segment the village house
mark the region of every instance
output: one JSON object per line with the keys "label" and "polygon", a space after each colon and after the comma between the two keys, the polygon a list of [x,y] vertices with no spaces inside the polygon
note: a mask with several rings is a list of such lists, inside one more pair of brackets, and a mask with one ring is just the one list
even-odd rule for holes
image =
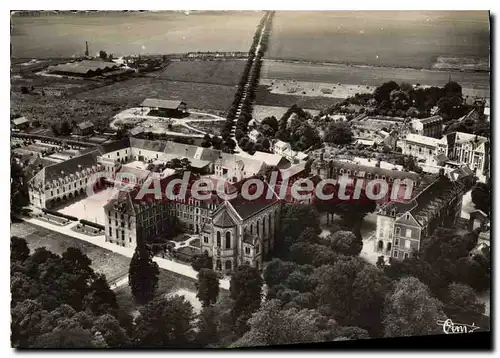
{"label": "village house", "polygon": [[12,128],[15,130],[24,130],[29,128],[29,121],[27,118],[23,117],[19,117],[12,120]]}
{"label": "village house", "polygon": [[427,162],[431,162],[434,158],[436,156],[440,154],[448,155],[448,144],[445,137],[439,139],[416,134],[410,133],[406,137],[402,142],[402,152],[403,154],[412,156],[419,159]]}
{"label": "village house", "polygon": [[432,234],[437,227],[453,227],[461,213],[462,201],[466,186],[460,181],[452,181],[444,176],[439,176],[431,183],[422,185],[410,201],[406,202],[391,201],[381,206],[377,213],[377,222],[374,252],[396,259],[404,259],[410,257],[413,251],[419,251],[423,240]]}
{"label": "village house", "polygon": [[89,121],[84,121],[86,122],[82,122],[77,125],[75,130],[75,134],[83,136],[90,135],[94,133],[94,125]]}
{"label": "village house", "polygon": [[475,172],[477,176],[486,175],[489,169],[489,158],[490,144],[488,138],[467,133],[458,132],[454,132],[445,136],[448,146],[448,152],[447,156],[452,160],[466,164]]}
{"label": "village house", "polygon": [[436,115],[427,118],[419,119],[413,119],[411,123],[413,129],[418,135],[436,138],[441,138],[442,134],[443,120],[442,116]]}
{"label": "village house", "polygon": [[187,112],[187,105],[185,102],[178,100],[171,100],[153,99],[147,98],[141,103],[141,107],[148,107],[157,112],[155,115],[166,117],[172,117],[176,118],[183,117]]}

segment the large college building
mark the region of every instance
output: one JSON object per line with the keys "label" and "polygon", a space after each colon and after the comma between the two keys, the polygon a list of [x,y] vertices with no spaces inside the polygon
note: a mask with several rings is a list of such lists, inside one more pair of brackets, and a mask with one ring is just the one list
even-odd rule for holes
{"label": "large college building", "polygon": [[[266,184],[266,192],[273,194],[263,199],[245,200],[240,193],[245,181],[265,172],[266,168],[277,168],[285,171],[291,167],[289,160],[275,154],[261,153],[253,157],[247,154],[228,154],[217,150],[172,142],[154,141],[132,138],[125,139],[101,145],[94,150],[66,161],[46,166],[28,182],[31,204],[39,208],[52,208],[86,192],[90,184],[100,187],[113,185],[120,188],[104,207],[106,241],[125,247],[134,248],[138,242],[145,242],[169,233],[175,217],[187,230],[200,235],[201,252],[205,252],[214,258],[214,269],[228,273],[239,265],[247,264],[261,269],[263,258],[273,247],[275,231],[278,224],[281,202],[270,186]],[[140,188],[156,180],[160,183],[161,193],[165,194],[167,185],[174,179],[181,179],[185,171],[190,171],[187,195],[158,199],[149,194],[139,198]],[[197,200],[190,195],[191,185],[194,180],[201,178],[213,184],[209,200]],[[234,194],[226,201],[217,194],[219,184],[226,194]],[[181,167],[173,169],[176,164]]]}

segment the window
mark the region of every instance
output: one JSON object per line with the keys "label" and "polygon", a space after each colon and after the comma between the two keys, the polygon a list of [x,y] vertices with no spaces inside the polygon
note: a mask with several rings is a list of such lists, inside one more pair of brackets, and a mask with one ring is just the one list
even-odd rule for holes
{"label": "window", "polygon": [[400,233],[401,229],[398,227],[396,227],[395,231],[396,235],[400,235]]}
{"label": "window", "polygon": [[221,236],[220,232],[217,232],[217,247],[221,247]]}
{"label": "window", "polygon": [[227,249],[231,249],[231,234],[230,232],[226,232],[225,237],[225,248]]}
{"label": "window", "polygon": [[117,156],[121,155],[119,154],[121,153],[117,152]]}
{"label": "window", "polygon": [[225,269],[227,270],[231,270],[232,268],[232,262],[230,261],[226,261],[225,264]]}
{"label": "window", "polygon": [[109,231],[109,236],[112,237],[112,229],[110,226]]}
{"label": "window", "polygon": [[410,240],[406,240],[405,243],[405,247],[406,249],[410,249],[411,247],[411,242]]}
{"label": "window", "polygon": [[394,258],[398,258],[398,251],[396,250],[394,250],[393,255]]}
{"label": "window", "polygon": [[133,242],[132,241],[131,237],[129,237],[129,243]]}
{"label": "window", "polygon": [[250,227],[250,234],[253,234],[253,224],[251,224]]}
{"label": "window", "polygon": [[50,196],[53,196],[53,190],[50,191]]}
{"label": "window", "polygon": [[250,253],[250,248],[249,247],[245,247],[245,254],[249,255]]}
{"label": "window", "polygon": [[400,239],[396,238],[394,243],[396,247],[399,247],[399,240]]}
{"label": "window", "polygon": [[409,238],[411,238],[412,234],[411,236],[411,230],[410,229],[406,229],[406,235],[405,236]]}
{"label": "window", "polygon": [[409,254],[408,253],[404,253],[404,257],[405,259],[409,258]]}
{"label": "window", "polygon": [[119,231],[120,230],[116,229],[116,236],[118,239],[119,235]]}
{"label": "window", "polygon": [[255,249],[255,253],[258,254],[259,254],[260,249],[260,245],[256,245]]}
{"label": "window", "polygon": [[111,225],[111,218],[109,218],[109,219],[108,222],[109,220],[109,225]]}
{"label": "window", "polygon": [[130,231],[131,227],[131,223],[129,218],[128,224],[128,228]]}
{"label": "window", "polygon": [[206,243],[206,245],[209,241],[208,237],[206,236],[204,236],[204,243]]}

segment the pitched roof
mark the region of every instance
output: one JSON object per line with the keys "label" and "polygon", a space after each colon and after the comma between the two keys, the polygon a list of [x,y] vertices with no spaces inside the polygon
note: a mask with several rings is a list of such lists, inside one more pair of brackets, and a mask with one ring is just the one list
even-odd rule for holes
{"label": "pitched roof", "polygon": [[99,152],[96,150],[92,151],[92,152],[79,156],[45,167],[45,182],[56,180],[60,178],[62,174],[66,175],[78,172],[84,169],[90,168],[95,165],[97,165],[97,157],[99,156]]}
{"label": "pitched roof", "polygon": [[440,144],[445,144],[446,137],[444,137],[440,139],[424,136],[416,134],[411,133],[407,135],[405,140],[410,142],[417,143],[423,145],[434,147],[438,146]]}
{"label": "pitched roof", "polygon": [[179,100],[166,100],[156,99],[146,98],[141,104],[141,106],[146,107],[153,107],[165,109],[178,109],[178,107],[185,103]]}
{"label": "pitched roof", "polygon": [[235,226],[236,224],[229,214],[228,215],[227,209],[223,209],[221,214],[213,221],[214,226],[220,227],[223,228],[227,228]]}
{"label": "pitched roof", "polygon": [[234,168],[236,164],[241,167],[242,170],[248,173],[256,174],[264,167],[265,163],[261,160],[256,159],[249,155],[245,156],[240,154],[235,154],[221,153],[221,161],[222,161],[221,165],[226,168]]}
{"label": "pitched roof", "polygon": [[[265,185],[263,193],[260,197],[254,200],[248,200],[243,197],[240,192],[237,197],[233,199],[228,202],[239,216],[244,220],[249,218],[260,212],[270,206],[280,201],[273,189],[265,182],[264,183]],[[271,199],[267,199],[267,194],[269,190],[272,194]],[[239,184],[252,178],[248,178],[236,183]],[[243,186],[241,184],[239,187]]]}
{"label": "pitched roof", "polygon": [[418,121],[422,123],[423,124],[428,124],[433,123],[442,122],[443,118],[439,115],[435,115],[427,118],[416,119],[416,121]]}
{"label": "pitched roof", "polygon": [[82,122],[78,124],[78,127],[83,130],[84,129],[86,129],[94,127],[93,123],[89,121],[84,121],[86,122]]}
{"label": "pitched roof", "polygon": [[116,151],[123,149],[128,148],[131,146],[130,139],[129,137],[126,137],[119,140],[107,143],[102,143],[104,144],[99,145],[99,149],[102,154],[103,154]]}
{"label": "pitched roof", "polygon": [[29,123],[29,120],[27,118],[23,117],[19,117],[19,118],[12,119],[14,120],[12,121],[15,126],[27,123]]}
{"label": "pitched roof", "polygon": [[281,169],[289,168],[291,164],[289,160],[280,155],[269,153],[257,151],[252,155],[245,152],[240,153],[239,155],[244,157],[248,157],[259,160],[263,162],[269,166],[276,166]]}

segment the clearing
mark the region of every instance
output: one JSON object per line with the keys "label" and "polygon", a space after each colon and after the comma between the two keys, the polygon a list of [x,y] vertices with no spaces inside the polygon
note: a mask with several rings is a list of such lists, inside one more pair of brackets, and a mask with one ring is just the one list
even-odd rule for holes
{"label": "clearing", "polygon": [[162,79],[177,81],[207,83],[225,85],[238,85],[246,63],[246,60],[243,59],[239,60],[220,60],[204,61],[200,60],[171,62],[167,67],[158,77]]}
{"label": "clearing", "polygon": [[134,78],[78,94],[77,98],[92,100],[100,100],[112,103],[120,104],[124,107],[137,107],[146,98],[153,98],[173,100],[181,100],[187,103],[188,109],[202,109],[226,111],[232,103],[236,87],[223,85],[200,83],[172,81],[152,78],[148,77]]}
{"label": "clearing", "polygon": [[[253,112],[252,117],[258,122],[259,122],[266,117],[270,117],[273,116],[279,120],[286,112],[290,107],[271,106],[259,105],[253,105]],[[312,114],[313,116],[318,114],[319,112],[318,110],[303,108],[303,110]]]}

